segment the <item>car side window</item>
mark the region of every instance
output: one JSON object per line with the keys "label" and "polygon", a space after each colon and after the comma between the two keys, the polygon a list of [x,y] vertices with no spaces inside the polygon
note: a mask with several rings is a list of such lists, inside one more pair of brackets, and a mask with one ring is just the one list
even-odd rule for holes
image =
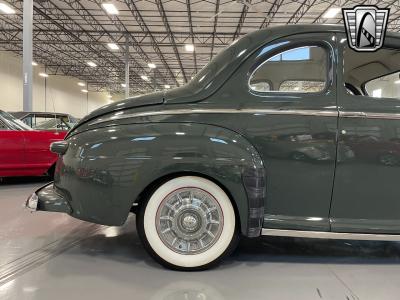
{"label": "car side window", "polygon": [[373,97],[382,98],[382,97],[387,98],[391,98],[400,99],[400,72],[396,72],[391,74],[381,76],[375,79],[369,81],[365,83],[365,89],[368,95]]}
{"label": "car side window", "polygon": [[32,121],[33,123],[33,117],[31,116],[29,116],[24,118],[23,117],[22,122],[23,122],[27,125],[31,127],[33,126]]}
{"label": "car side window", "polygon": [[265,80],[259,80],[261,81],[253,80],[254,81],[250,83],[250,88],[255,91],[262,92],[267,92],[271,90],[271,83]]}
{"label": "car side window", "polygon": [[250,90],[261,93],[277,92],[280,93],[315,93],[322,92],[326,87],[328,79],[328,54],[326,49],[322,46],[310,45],[308,46],[297,47],[279,52],[271,57],[260,63],[256,66],[249,79],[249,86]]}
{"label": "car side window", "polygon": [[396,49],[381,49],[375,52],[356,52],[346,46],[343,53],[344,65],[344,83],[348,93],[358,96],[366,96],[376,98],[388,98],[400,100],[400,50]]}

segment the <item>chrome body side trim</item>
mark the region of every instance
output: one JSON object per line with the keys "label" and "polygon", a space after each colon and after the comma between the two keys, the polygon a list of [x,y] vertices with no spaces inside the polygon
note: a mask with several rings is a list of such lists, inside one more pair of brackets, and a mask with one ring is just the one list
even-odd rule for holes
{"label": "chrome body side trim", "polygon": [[294,237],[307,238],[327,239],[354,240],[384,241],[400,241],[400,235],[384,234],[372,234],[350,233],[327,232],[311,231],[290,230],[272,229],[263,228],[261,235],[268,236]]}
{"label": "chrome body side trim", "polygon": [[362,112],[349,112],[345,111],[345,112],[340,111],[339,114],[340,117],[348,117],[346,118],[355,117],[361,117],[365,118],[366,117],[366,113]]}
{"label": "chrome body side trim", "polygon": [[196,114],[235,114],[276,115],[287,115],[310,116],[320,116],[333,117],[354,118],[381,119],[387,119],[396,120],[400,119],[400,113],[379,113],[342,111],[338,112],[334,110],[300,110],[291,109],[293,110],[275,109],[253,109],[182,109],[173,110],[153,111],[133,113],[124,115],[119,112],[115,113],[113,116],[103,119],[101,118],[89,124],[90,126],[105,122],[138,117],[145,117],[167,115]]}
{"label": "chrome body side trim", "polygon": [[239,114],[272,115],[287,115],[310,116],[317,116],[338,117],[338,112],[333,110],[292,110],[270,109],[178,109],[176,110],[172,110],[154,111],[133,113],[124,115],[117,112],[112,116],[105,119],[101,118],[89,124],[89,126],[95,125],[100,123],[131,118],[140,117],[167,115],[194,114]]}
{"label": "chrome body side trim", "polygon": [[383,119],[396,120],[400,119],[400,113],[384,113],[356,112],[342,112],[343,111],[339,112],[339,117],[350,118],[357,118],[376,119]]}

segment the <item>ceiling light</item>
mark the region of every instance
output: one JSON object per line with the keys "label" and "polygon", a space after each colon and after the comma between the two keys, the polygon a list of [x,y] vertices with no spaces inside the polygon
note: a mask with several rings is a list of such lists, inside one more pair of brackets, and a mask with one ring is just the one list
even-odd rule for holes
{"label": "ceiling light", "polygon": [[148,63],[148,67],[152,69],[156,68],[156,65],[153,63]]}
{"label": "ceiling light", "polygon": [[32,66],[37,66],[38,64],[36,62],[32,61]]}
{"label": "ceiling light", "polygon": [[150,80],[149,79],[148,76],[144,75],[142,75],[141,78],[146,81]]}
{"label": "ceiling light", "polygon": [[118,50],[119,48],[119,46],[117,44],[113,43],[109,43],[107,44],[110,49],[113,50]]}
{"label": "ceiling light", "polygon": [[165,90],[166,89],[170,89],[170,85],[166,85],[168,84],[164,85]]}
{"label": "ceiling light", "polygon": [[84,93],[88,93],[88,90],[84,89],[80,90]]}
{"label": "ceiling light", "polygon": [[83,86],[87,85],[86,84],[82,82],[78,82],[78,85],[83,87]]}
{"label": "ceiling light", "polygon": [[43,72],[42,72],[38,74],[39,76],[44,77],[45,77],[45,78],[49,76],[49,75]]}
{"label": "ceiling light", "polygon": [[333,7],[334,8],[329,8],[326,12],[322,17],[328,19],[334,18],[341,10],[341,8]]}
{"label": "ceiling light", "polygon": [[8,5],[4,3],[0,3],[0,11],[6,14],[15,14],[15,10],[13,9]]}
{"label": "ceiling light", "polygon": [[117,8],[116,8],[114,4],[110,3],[103,3],[102,6],[105,11],[109,14],[111,15],[115,15],[119,14],[119,12]]}
{"label": "ceiling light", "polygon": [[97,64],[91,61],[88,61],[87,64],[91,67],[97,67]]}
{"label": "ceiling light", "polygon": [[396,84],[400,84],[400,80],[397,80],[393,82]]}
{"label": "ceiling light", "polygon": [[194,50],[194,45],[192,44],[187,44],[183,47],[185,47],[185,51],[189,52],[193,52]]}
{"label": "ceiling light", "polygon": [[126,86],[126,84],[122,83],[121,85],[124,89]]}

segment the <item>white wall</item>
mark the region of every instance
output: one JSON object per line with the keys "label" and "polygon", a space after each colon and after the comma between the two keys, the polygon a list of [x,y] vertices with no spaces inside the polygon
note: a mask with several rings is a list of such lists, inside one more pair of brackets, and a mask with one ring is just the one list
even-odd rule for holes
{"label": "white wall", "polygon": [[[88,94],[81,92],[82,87],[76,84],[80,81],[75,78],[64,76],[50,76],[46,79],[37,75],[45,70],[41,65],[33,67],[33,73],[34,77],[33,84],[33,111],[54,111],[58,112],[69,113],[76,117],[83,117],[89,112],[110,102],[107,93],[103,92],[89,92]],[[23,108],[23,94],[22,71],[22,58],[5,51],[0,51],[0,109],[6,111],[21,111]],[[45,89],[45,80],[47,81]]]}

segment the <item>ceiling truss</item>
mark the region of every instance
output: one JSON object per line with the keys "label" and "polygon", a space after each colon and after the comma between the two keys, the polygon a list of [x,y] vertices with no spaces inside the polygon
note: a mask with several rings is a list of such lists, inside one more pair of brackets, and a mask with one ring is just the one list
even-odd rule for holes
{"label": "ceiling truss", "polygon": [[[49,75],[68,75],[88,83],[89,89],[93,91],[107,91],[111,93],[120,93],[124,90],[121,85],[125,79],[125,59],[128,54],[130,66],[130,94],[142,93],[163,89],[167,85],[172,87],[181,85],[187,82],[222,49],[248,32],[271,26],[291,24],[330,23],[342,23],[342,18],[340,14],[329,20],[322,18],[328,9],[334,7],[352,7],[359,4],[390,7],[389,30],[400,31],[400,0],[379,1],[365,0],[361,1],[347,0],[334,1],[330,0],[150,0],[112,0],[108,1],[96,0],[39,0],[34,2],[34,30],[33,34],[34,60],[44,66]],[[17,13],[13,15],[0,14],[0,50],[22,55],[22,0],[5,0]],[[113,2],[119,11],[119,15],[108,15],[101,7],[102,2]],[[111,42],[118,44],[120,49],[114,52],[106,46]],[[193,44],[196,49],[192,52],[185,52],[184,44]],[[92,68],[87,65],[87,61],[94,61],[98,67]],[[151,70],[148,66],[149,62],[155,64],[156,68]],[[124,47],[127,39],[129,43],[129,48]],[[148,80],[143,79],[143,75],[147,76]]]}

